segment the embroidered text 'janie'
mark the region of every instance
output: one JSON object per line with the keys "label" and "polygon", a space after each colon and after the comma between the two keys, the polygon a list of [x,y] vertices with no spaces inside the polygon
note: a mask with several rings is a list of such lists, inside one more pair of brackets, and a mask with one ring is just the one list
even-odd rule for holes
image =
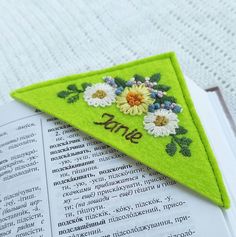
{"label": "embroidered text 'janie'", "polygon": [[109,118],[105,121],[103,122],[94,122],[94,124],[104,126],[105,129],[110,130],[110,132],[119,133],[120,131],[121,135],[122,136],[126,138],[124,139],[131,141],[129,142],[137,144],[139,139],[142,137],[142,133],[138,132],[137,128],[131,131],[130,132],[130,128],[114,120],[115,116],[111,114],[105,113],[103,113],[102,118],[104,117],[108,117]]}

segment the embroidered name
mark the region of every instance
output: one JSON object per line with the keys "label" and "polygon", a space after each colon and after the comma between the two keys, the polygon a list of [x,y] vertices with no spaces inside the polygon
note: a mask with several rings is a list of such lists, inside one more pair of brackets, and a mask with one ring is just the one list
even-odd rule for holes
{"label": "embroidered name", "polygon": [[142,133],[138,132],[137,128],[131,131],[130,132],[130,128],[114,120],[115,118],[115,116],[111,114],[105,113],[103,113],[102,118],[106,117],[108,118],[106,121],[102,122],[94,122],[94,124],[104,126],[105,129],[110,130],[110,132],[119,133],[127,140],[128,140],[132,143],[137,144],[139,139],[142,137]]}

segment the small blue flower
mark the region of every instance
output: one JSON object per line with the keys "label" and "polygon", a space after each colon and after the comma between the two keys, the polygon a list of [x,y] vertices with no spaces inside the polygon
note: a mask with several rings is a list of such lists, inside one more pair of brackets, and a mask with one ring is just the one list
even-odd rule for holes
{"label": "small blue flower", "polygon": [[155,106],[152,104],[148,106],[148,111],[150,112],[154,112],[155,110]]}
{"label": "small blue flower", "polygon": [[157,91],[157,96],[160,98],[162,98],[164,94],[162,91]]}
{"label": "small blue flower", "polygon": [[122,87],[118,87],[115,91],[116,96],[117,95],[120,95],[122,92],[124,88]]}
{"label": "small blue flower", "polygon": [[115,94],[118,95],[119,95],[123,92],[121,90],[117,89],[116,91],[115,89]]}
{"label": "small blue flower", "polygon": [[160,109],[160,104],[159,103],[155,103],[154,105],[155,109]]}
{"label": "small blue flower", "polygon": [[114,78],[108,76],[103,78],[104,82],[108,84],[114,88],[118,87],[117,86],[115,82]]}
{"label": "small blue flower", "polygon": [[182,110],[181,106],[177,105],[171,110],[175,113],[180,113]]}
{"label": "small blue flower", "polygon": [[165,110],[166,109],[170,109],[172,103],[169,101],[164,101]]}
{"label": "small blue flower", "polygon": [[170,109],[173,109],[176,105],[176,103],[172,103],[170,107]]}
{"label": "small blue flower", "polygon": [[116,84],[114,80],[111,80],[109,84],[112,86],[116,86]]}
{"label": "small blue flower", "polygon": [[130,80],[126,82],[126,85],[130,87],[133,85],[133,81]]}
{"label": "small blue flower", "polygon": [[157,93],[155,92],[151,92],[150,97],[155,99],[157,95]]}
{"label": "small blue flower", "polygon": [[120,95],[122,92],[123,91],[117,90],[115,92],[116,95]]}

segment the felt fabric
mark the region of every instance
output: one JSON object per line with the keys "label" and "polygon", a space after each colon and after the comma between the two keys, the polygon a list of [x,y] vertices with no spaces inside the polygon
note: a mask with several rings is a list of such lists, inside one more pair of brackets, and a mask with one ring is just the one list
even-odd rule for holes
{"label": "felt fabric", "polygon": [[[227,208],[231,205],[215,158],[203,128],[196,112],[180,68],[174,53],[166,53],[106,69],[77,75],[73,75],[32,85],[12,92],[12,97],[60,119],[101,141],[117,149],[131,157],[186,186],[202,195],[218,205]],[[128,80],[136,74],[149,77],[158,73],[162,76],[160,82],[171,87],[168,92],[168,96],[173,96],[177,99],[177,103],[181,105],[183,112],[178,114],[179,125],[187,129],[187,137],[191,141],[189,147],[191,154],[183,155],[179,150],[172,156],[166,150],[166,146],[171,143],[172,136],[156,137],[149,134],[144,128],[143,123],[145,114],[137,115],[123,114],[115,104],[105,107],[99,107],[89,106],[83,96],[81,91],[76,99],[70,103],[65,99],[59,98],[58,93],[64,91],[69,87],[75,86],[76,90],[83,91],[84,83],[92,84],[101,83],[104,76],[118,77]],[[121,132],[115,132],[105,128],[102,124],[112,116],[112,120],[124,126],[128,127],[128,132],[137,131],[143,135],[135,140],[135,143],[123,136]]]}

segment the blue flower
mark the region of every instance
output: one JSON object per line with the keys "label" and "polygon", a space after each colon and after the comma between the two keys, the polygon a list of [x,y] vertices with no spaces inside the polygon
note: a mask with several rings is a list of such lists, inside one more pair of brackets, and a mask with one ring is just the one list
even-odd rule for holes
{"label": "blue flower", "polygon": [[162,91],[157,91],[157,96],[160,98],[162,98],[164,94]]}
{"label": "blue flower", "polygon": [[164,108],[166,109],[170,109],[172,103],[169,101],[164,101]]}
{"label": "blue flower", "polygon": [[115,91],[116,96],[117,95],[120,95],[122,92],[124,88],[122,87],[118,87]]}
{"label": "blue flower", "polygon": [[160,107],[161,107],[159,103],[155,103],[154,105],[155,109],[160,109]]}
{"label": "blue flower", "polygon": [[114,78],[107,76],[103,78],[104,82],[108,84],[114,88],[118,86],[116,84]]}
{"label": "blue flower", "polygon": [[156,105],[152,104],[148,106],[148,111],[150,112],[154,112],[155,110],[155,106]]}
{"label": "blue flower", "polygon": [[130,80],[126,82],[126,85],[130,87],[134,84],[133,81]]}
{"label": "blue flower", "polygon": [[151,92],[150,97],[155,99],[157,95],[157,93],[155,92]]}
{"label": "blue flower", "polygon": [[182,111],[182,107],[178,105],[177,105],[171,110],[175,113],[180,113]]}

